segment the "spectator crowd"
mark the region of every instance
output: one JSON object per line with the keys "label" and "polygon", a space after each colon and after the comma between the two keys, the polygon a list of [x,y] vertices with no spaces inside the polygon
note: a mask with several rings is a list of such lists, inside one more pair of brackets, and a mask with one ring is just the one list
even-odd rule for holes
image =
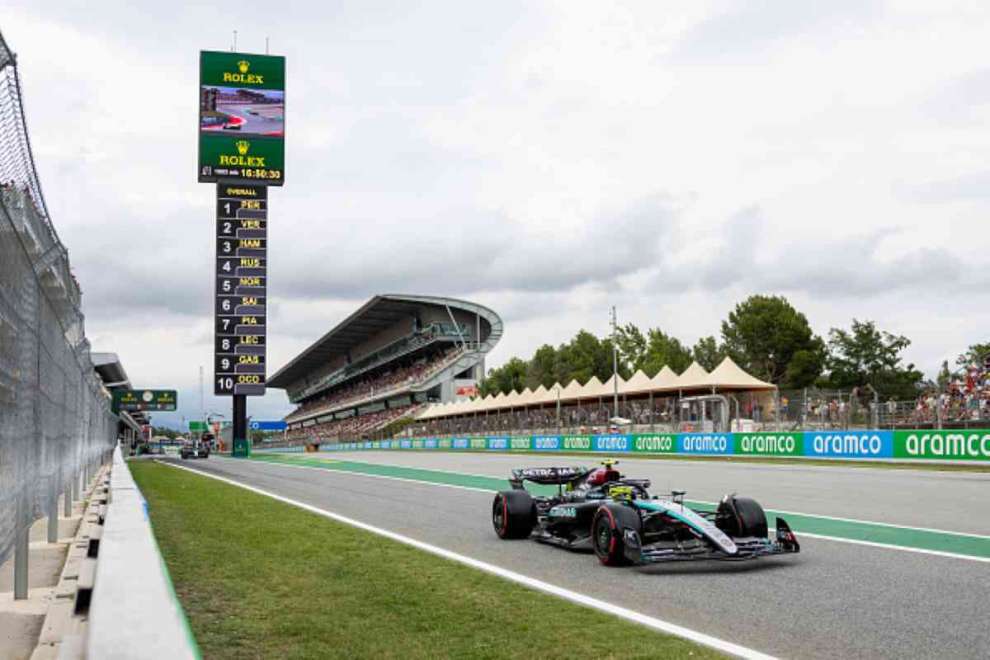
{"label": "spectator crowd", "polygon": [[404,416],[414,413],[421,405],[413,404],[394,408],[390,408],[375,412],[352,416],[287,431],[286,438],[289,444],[318,443],[359,440],[385,427]]}
{"label": "spectator crowd", "polygon": [[438,370],[446,366],[449,360],[458,349],[452,348],[430,357],[422,359],[405,366],[399,366],[383,372],[358,378],[328,393],[305,402],[289,415],[290,419],[319,410],[328,409],[351,402],[357,402],[384,392],[388,392],[405,386],[409,386],[431,376]]}
{"label": "spectator crowd", "polygon": [[928,424],[941,420],[942,423],[947,423],[981,420],[990,418],[990,363],[986,362],[982,364],[971,364],[950,377],[943,389],[930,389],[919,396],[915,403],[912,419],[915,423]]}

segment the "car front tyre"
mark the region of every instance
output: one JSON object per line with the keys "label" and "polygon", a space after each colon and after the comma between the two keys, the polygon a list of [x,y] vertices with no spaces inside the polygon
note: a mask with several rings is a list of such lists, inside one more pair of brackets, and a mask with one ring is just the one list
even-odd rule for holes
{"label": "car front tyre", "polygon": [[602,505],[596,512],[592,522],[592,543],[595,554],[603,565],[615,567],[628,565],[632,563],[625,553],[624,533],[626,528],[639,532],[641,525],[639,515],[636,511],[621,505]]}
{"label": "car front tyre", "polygon": [[492,521],[495,532],[502,540],[527,538],[531,533],[536,523],[535,503],[527,492],[519,490],[497,492],[492,505]]}

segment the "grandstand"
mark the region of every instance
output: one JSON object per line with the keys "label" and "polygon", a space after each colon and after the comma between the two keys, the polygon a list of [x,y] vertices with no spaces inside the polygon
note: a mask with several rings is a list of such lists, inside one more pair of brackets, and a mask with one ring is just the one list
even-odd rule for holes
{"label": "grandstand", "polygon": [[443,297],[388,294],[374,297],[283,367],[268,382],[269,387],[285,389],[296,409],[286,417],[288,442],[292,444],[358,440],[375,437],[414,418],[430,403],[445,403],[466,400],[475,394],[485,371],[485,356],[501,338],[504,323],[492,310],[474,303]]}

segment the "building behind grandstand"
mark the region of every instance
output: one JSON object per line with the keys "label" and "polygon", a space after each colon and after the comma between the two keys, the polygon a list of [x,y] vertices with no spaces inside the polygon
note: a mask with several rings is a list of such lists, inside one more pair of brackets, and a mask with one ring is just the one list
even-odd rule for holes
{"label": "building behind grandstand", "polygon": [[479,304],[445,297],[388,294],[374,297],[284,366],[268,382],[269,387],[285,389],[291,402],[297,406],[285,419],[287,425],[286,440],[291,444],[363,439],[393,432],[421,413],[428,404],[464,400],[474,396],[485,371],[485,356],[501,338],[504,324],[495,312]]}

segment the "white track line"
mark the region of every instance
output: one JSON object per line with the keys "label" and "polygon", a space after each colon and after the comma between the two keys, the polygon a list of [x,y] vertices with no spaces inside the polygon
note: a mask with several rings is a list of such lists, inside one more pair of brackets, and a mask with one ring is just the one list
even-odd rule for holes
{"label": "white track line", "polygon": [[949,558],[980,562],[986,563],[990,563],[990,557],[984,557],[969,555],[965,555],[942,551],[881,543],[854,539],[847,539],[805,532],[797,532],[798,536],[802,538],[813,538],[832,541],[838,541],[846,543],[893,550],[903,551]]}
{"label": "white track line", "polygon": [[449,560],[457,562],[539,591],[640,624],[660,632],[680,637],[734,656],[755,660],[773,660],[773,656],[687,628],[589,596],[567,589],[482,561],[326,510],[230,479],[166,461],[169,466],[210,478],[257,493],[316,514],[413,547]]}
{"label": "white track line", "polygon": [[[884,522],[833,516],[804,512],[792,511],[780,509],[767,509],[773,513],[804,516],[828,520],[878,526],[915,531],[936,533],[944,535],[956,536],[986,540],[990,540],[990,535],[960,532],[933,528],[910,526]],[[353,460],[348,462],[404,469],[420,469],[435,472],[485,478],[500,478],[496,475],[472,473],[437,468],[398,464]],[[714,506],[719,503],[701,500],[691,500],[697,503]],[[348,460],[346,459],[326,459],[322,460]]]}
{"label": "white track line", "polygon": [[[990,563],[990,557],[973,556],[928,549],[860,540],[805,532],[797,530],[798,536],[842,543],[861,545],[890,550],[910,552],[948,558]],[[327,471],[334,471],[341,474],[398,481],[428,486],[451,488],[478,492],[491,493],[496,491],[487,489],[426,481],[392,476],[371,474],[346,470],[336,470],[332,467],[332,463],[327,463],[327,467],[296,465],[272,461],[259,461],[259,463],[277,465],[283,467]],[[827,517],[791,512],[797,515],[825,518]],[[694,500],[694,502],[713,505],[718,503]],[[771,514],[788,513],[778,510],[770,509]],[[922,530],[926,531],[935,531],[951,535],[953,532],[941,532],[941,530]],[[489,478],[495,477],[483,475],[468,475]],[[365,463],[369,465],[386,465],[380,464]],[[448,472],[452,474],[462,474],[464,473]],[[240,460],[226,458],[222,460]],[[964,534],[957,534],[964,536],[972,536]],[[849,522],[863,522],[851,520]],[[921,529],[908,527],[907,529]]]}

